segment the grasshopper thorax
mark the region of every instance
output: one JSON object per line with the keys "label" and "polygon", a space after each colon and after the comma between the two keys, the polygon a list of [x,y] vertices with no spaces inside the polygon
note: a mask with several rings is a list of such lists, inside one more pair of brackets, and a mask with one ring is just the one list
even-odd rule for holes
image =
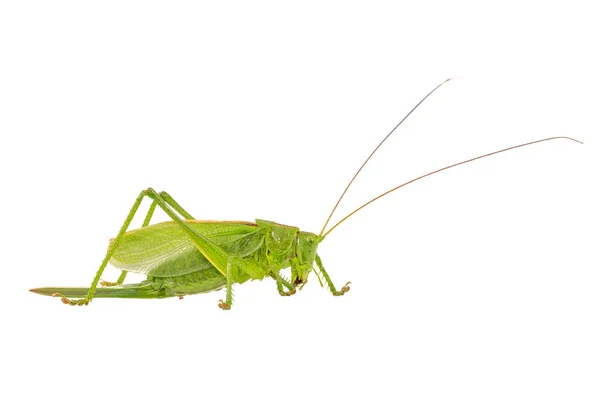
{"label": "grasshopper thorax", "polygon": [[297,235],[297,248],[296,255],[298,262],[296,267],[292,266],[292,283],[298,285],[306,283],[309,274],[313,267],[317,253],[318,244],[323,240],[323,237],[313,233],[300,231]]}
{"label": "grasshopper thorax", "polygon": [[292,283],[298,285],[305,283],[309,273],[313,268],[317,252],[318,245],[324,238],[313,233],[301,231],[296,227],[284,225],[269,221],[263,220],[256,220],[257,225],[265,231],[264,248],[267,262],[272,272],[278,273],[282,269],[290,267]]}

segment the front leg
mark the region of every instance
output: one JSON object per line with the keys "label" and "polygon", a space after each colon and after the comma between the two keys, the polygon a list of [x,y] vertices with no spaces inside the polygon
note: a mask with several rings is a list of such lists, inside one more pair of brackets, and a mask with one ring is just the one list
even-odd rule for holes
{"label": "front leg", "polygon": [[324,268],[321,259],[317,253],[315,261],[320,271],[326,281],[331,292],[335,296],[341,296],[350,290],[349,286],[352,282],[347,282],[340,291],[336,290],[336,289],[328,274]]}

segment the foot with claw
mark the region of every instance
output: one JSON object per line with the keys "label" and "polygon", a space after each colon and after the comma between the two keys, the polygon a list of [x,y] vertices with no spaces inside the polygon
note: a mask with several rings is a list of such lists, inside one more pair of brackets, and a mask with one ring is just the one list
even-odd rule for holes
{"label": "foot with claw", "polygon": [[61,300],[63,304],[67,304],[73,306],[80,306],[84,305],[87,306],[91,300],[87,299],[82,299],[72,300],[63,295],[59,293],[55,293],[51,296],[56,297],[61,297]]}
{"label": "foot with claw", "polygon": [[296,293],[296,289],[294,288],[293,290],[289,291],[280,290],[279,293],[280,295],[285,297],[288,296],[294,295]]}
{"label": "foot with claw", "polygon": [[222,309],[223,310],[229,310],[231,309],[231,305],[228,304],[222,300],[219,300],[219,302],[218,307]]}
{"label": "foot with claw", "polygon": [[99,282],[102,287],[108,287],[117,286],[121,284],[117,282],[110,282],[102,280],[99,281],[101,282]]}
{"label": "foot with claw", "polygon": [[343,295],[350,290],[349,284],[350,286],[351,282],[347,282],[342,288],[340,291],[337,291],[332,294],[335,296],[341,296]]}

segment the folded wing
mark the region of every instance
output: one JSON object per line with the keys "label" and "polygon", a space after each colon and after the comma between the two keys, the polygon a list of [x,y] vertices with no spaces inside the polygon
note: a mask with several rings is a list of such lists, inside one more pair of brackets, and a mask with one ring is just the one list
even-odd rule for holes
{"label": "folded wing", "polygon": [[[215,267],[206,259],[182,229],[177,226],[175,222],[169,221],[126,232],[111,258],[110,263],[121,270],[145,274],[149,276],[163,277],[178,276]],[[254,224],[242,222],[216,221],[185,221],[189,226],[231,254],[241,257],[247,257],[259,249],[264,241],[264,232]]]}

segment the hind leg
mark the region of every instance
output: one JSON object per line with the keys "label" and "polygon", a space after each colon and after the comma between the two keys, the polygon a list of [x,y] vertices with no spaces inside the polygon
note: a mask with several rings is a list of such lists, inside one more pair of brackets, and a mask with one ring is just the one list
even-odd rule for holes
{"label": "hind leg", "polygon": [[[99,283],[101,286],[106,287],[116,286],[120,285],[124,282],[127,272],[123,270],[120,275],[116,282],[111,282],[105,281],[101,279]],[[152,201],[143,223],[141,227],[145,227],[149,225],[151,219],[156,207],[156,202]]]}
{"label": "hind leg", "polygon": [[[169,206],[170,206],[182,216],[187,220],[192,220],[196,219],[192,216],[182,207],[166,192],[162,190],[159,194]],[[122,271],[119,277],[116,282],[108,282],[100,279],[100,285],[104,287],[111,286],[117,286],[123,284],[128,271]],[[147,213],[143,223],[142,227],[148,226],[150,222],[157,205],[156,201],[153,200]]]}
{"label": "hind leg", "polygon": [[[97,286],[100,281],[102,274],[114,252],[128,228],[132,220],[136,214],[143,199],[147,196],[153,200],[144,221],[143,226],[147,226],[149,223],[157,205],[159,205],[173,218],[172,213],[178,220],[179,218],[172,209],[176,210],[179,213],[186,219],[193,219],[193,217],[186,211],[169,195],[165,192],[157,193],[152,189],[148,189],[140,192],[129,212],[111,247],[108,250],[96,274],[86,297],[82,299],[73,300],[66,297],[59,293],[52,294],[56,297],[61,297],[63,304],[76,305],[88,305],[94,296]],[[124,280],[127,272],[123,271],[116,284],[121,284]]]}

